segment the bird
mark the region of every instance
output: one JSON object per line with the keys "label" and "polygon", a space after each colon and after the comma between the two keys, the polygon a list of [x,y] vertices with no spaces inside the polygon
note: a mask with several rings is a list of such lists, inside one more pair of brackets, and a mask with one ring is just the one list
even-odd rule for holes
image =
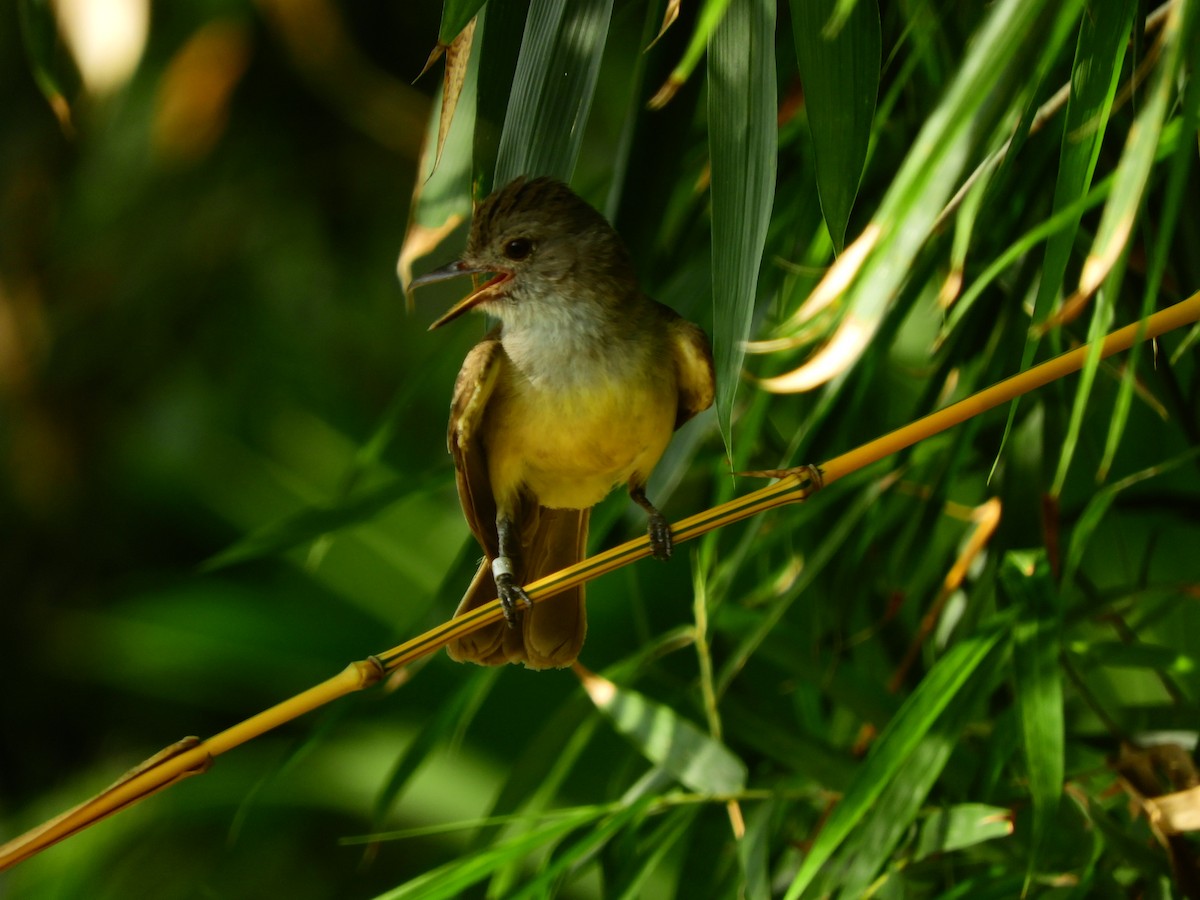
{"label": "bird", "polygon": [[584,558],[590,509],[621,484],[646,512],[653,556],[669,559],[673,544],[669,523],[646,496],[647,480],[678,427],[713,404],[715,386],[711,348],[704,330],[642,292],[628,249],[605,217],[558,179],[521,176],[490,194],[477,206],[462,258],[412,281],[412,287],[466,274],[491,276],[430,326],[438,329],[472,309],[499,321],[467,354],[454,385],[447,441],[463,513],[485,556],[455,613],[456,617],[499,597],[505,618],[452,641],[447,647],[451,659],[491,666],[519,662],[532,669],[562,668],[576,661],[586,636],[585,590],[581,584],[534,606],[522,586]]}

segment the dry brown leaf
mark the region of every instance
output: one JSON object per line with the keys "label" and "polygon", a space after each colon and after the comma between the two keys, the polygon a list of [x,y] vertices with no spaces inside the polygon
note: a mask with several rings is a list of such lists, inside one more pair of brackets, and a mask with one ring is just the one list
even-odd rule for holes
{"label": "dry brown leaf", "polygon": [[675,22],[679,15],[681,4],[681,0],[668,0],[664,15],[663,22],[657,35],[646,48],[647,51],[655,45],[665,34],[671,25]]}
{"label": "dry brown leaf", "polygon": [[868,323],[854,316],[848,316],[831,339],[801,366],[780,376],[759,380],[757,384],[765,390],[775,393],[797,393],[812,390],[827,382],[846,369],[857,359],[875,331]]}
{"label": "dry brown leaf", "polygon": [[446,49],[446,60],[440,117],[434,164],[435,169],[440,161],[443,150],[463,88],[471,51],[477,18],[473,18]]}
{"label": "dry brown leaf", "polygon": [[439,246],[444,239],[458,227],[465,217],[456,214],[451,216],[444,222],[436,226],[424,226],[415,221],[411,222],[405,237],[398,260],[397,270],[406,298],[407,308],[412,309],[412,299],[409,287],[412,277],[412,269],[414,261],[427,255]]}

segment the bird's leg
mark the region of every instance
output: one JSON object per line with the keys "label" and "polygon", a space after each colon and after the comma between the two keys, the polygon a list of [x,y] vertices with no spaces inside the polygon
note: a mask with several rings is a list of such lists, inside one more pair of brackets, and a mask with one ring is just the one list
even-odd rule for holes
{"label": "bird's leg", "polygon": [[497,516],[497,527],[499,554],[492,562],[492,569],[499,599],[501,603],[506,621],[509,627],[515,627],[519,619],[520,610],[532,607],[532,601],[521,585],[515,582],[515,563],[520,557],[520,530],[508,516],[502,513]]}
{"label": "bird's leg", "polygon": [[653,556],[657,559],[666,561],[670,558],[673,550],[673,538],[669,524],[666,519],[645,495],[645,485],[631,482],[629,490],[631,499],[647,511],[649,517],[648,528],[648,534],[653,550]]}

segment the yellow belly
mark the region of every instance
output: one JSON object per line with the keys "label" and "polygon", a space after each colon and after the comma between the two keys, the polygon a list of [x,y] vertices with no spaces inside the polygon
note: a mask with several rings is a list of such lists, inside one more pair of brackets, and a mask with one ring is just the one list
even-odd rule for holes
{"label": "yellow belly", "polygon": [[644,482],[668,444],[674,428],[677,403],[674,384],[664,380],[645,384],[620,384],[601,380],[587,390],[538,390],[519,378],[502,379],[488,407],[485,446],[494,495],[502,507],[522,489],[531,493],[543,507],[583,509],[595,505],[615,487],[633,480]]}

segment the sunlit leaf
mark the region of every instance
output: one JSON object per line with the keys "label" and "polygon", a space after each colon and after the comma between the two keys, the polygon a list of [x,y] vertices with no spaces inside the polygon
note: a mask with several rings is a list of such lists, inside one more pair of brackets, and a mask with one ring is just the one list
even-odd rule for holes
{"label": "sunlit leaf", "polygon": [[[812,294],[827,303],[839,296],[846,309],[841,330],[830,338],[828,347],[842,349],[833,360],[821,348],[806,365],[775,380],[792,379],[801,391],[823,384],[853,362],[869,344],[909,273],[909,268],[958,183],[970,157],[984,136],[994,135],[1005,120],[1015,118],[1024,100],[1017,73],[1028,69],[1031,57],[1051,55],[1065,35],[1065,25],[1074,22],[1081,0],[1055,5],[1052,9],[1036,0],[1012,0],[995,4],[933,115],[929,116],[860,241],[870,240],[863,253],[854,253],[851,246]],[[806,314],[815,313],[819,307],[806,303]],[[1006,85],[1013,89],[1001,96]]]}
{"label": "sunlit leaf", "polygon": [[1185,50],[1194,46],[1200,14],[1197,4],[1180,2],[1170,5],[1160,36],[1161,54],[1142,97],[1142,104],[1133,125],[1129,130],[1113,189],[1100,221],[1095,239],[1083,266],[1077,290],[1063,310],[1061,318],[1065,321],[1078,314],[1079,308],[1101,285],[1127,246],[1154,159],[1159,136],[1166,120],[1170,100]]}
{"label": "sunlit leaf", "polygon": [[736,793],[744,787],[747,775],[744,763],[726,747],[677,714],[673,709],[655,702],[635,691],[619,687],[606,679],[590,673],[583,679],[585,688],[597,707],[611,719],[615,728],[633,742],[646,759],[661,767],[690,789],[702,793],[720,795]]}
{"label": "sunlit leaf", "polygon": [[[1141,319],[1149,316],[1157,306],[1181,210],[1187,195],[1186,185],[1193,156],[1190,140],[1176,141],[1163,194],[1163,208],[1153,231],[1153,244],[1140,313]],[[1097,477],[1104,480],[1112,466],[1125,428],[1137,383],[1138,363],[1143,354],[1140,348],[1132,352],[1124,372]],[[1167,143],[1167,133],[1177,124],[1183,135],[1195,135],[1200,117],[1200,80],[1193,77],[1187,80],[1179,115],[1164,126],[1155,159],[1156,163]],[[1200,65],[1200,39],[1193,35],[1183,63],[1183,71],[1195,73]]]}

